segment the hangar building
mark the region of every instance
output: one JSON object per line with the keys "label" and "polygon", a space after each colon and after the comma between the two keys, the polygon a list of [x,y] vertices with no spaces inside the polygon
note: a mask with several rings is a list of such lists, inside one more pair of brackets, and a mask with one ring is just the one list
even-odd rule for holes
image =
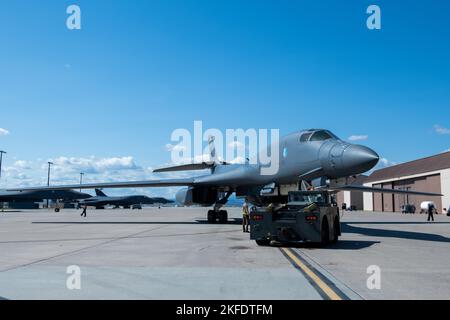
{"label": "hangar building", "polygon": [[[345,202],[347,208],[351,208],[353,210],[363,210],[364,205],[363,196],[363,192],[357,191],[341,191],[337,193],[336,200],[339,208],[342,208],[342,206]],[[363,185],[368,177],[365,175],[360,175],[352,180],[348,181],[349,184],[354,185]]]}
{"label": "hangar building", "polygon": [[412,195],[400,195],[373,193],[364,193],[364,210],[371,211],[394,212],[401,212],[401,206],[405,204],[414,204],[419,212],[421,202],[426,201],[433,201],[436,205],[437,212],[443,212],[443,208],[448,208],[450,205],[450,151],[436,155],[408,162],[374,171],[364,182],[364,186],[382,188],[388,188],[435,193],[440,193],[444,195],[443,197],[424,196]]}

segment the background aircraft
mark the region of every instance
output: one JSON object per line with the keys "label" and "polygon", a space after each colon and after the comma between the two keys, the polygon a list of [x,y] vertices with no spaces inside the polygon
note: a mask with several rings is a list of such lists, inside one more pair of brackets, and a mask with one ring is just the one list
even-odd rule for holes
{"label": "background aircraft", "polygon": [[[372,192],[431,195],[436,196],[437,194],[388,189],[381,189],[358,186],[351,186],[347,184],[347,178],[363,173],[371,169],[377,164],[379,157],[376,152],[365,146],[351,144],[343,141],[328,130],[318,129],[310,129],[296,132],[281,138],[279,142],[279,169],[276,174],[268,175],[261,174],[262,164],[230,164],[217,160],[213,143],[214,139],[210,139],[210,161],[206,162],[181,165],[158,169],[153,172],[161,172],[210,169],[210,174],[191,178],[105,183],[83,184],[81,188],[108,188],[186,186],[175,194],[177,201],[185,205],[196,205],[209,206],[214,205],[214,209],[208,211],[208,222],[213,223],[218,220],[222,223],[228,222],[227,211],[220,209],[225,205],[232,193],[236,193],[236,197],[244,197],[253,204],[259,205],[267,201],[267,196],[271,194],[270,201],[281,201],[286,198],[290,186],[298,189],[302,184],[306,183],[316,188],[324,188],[338,190],[356,190],[368,192]],[[80,184],[59,186],[27,188],[11,190],[62,190],[79,188]],[[277,149],[271,144],[264,153],[269,154],[271,150]]]}
{"label": "background aircraft", "polygon": [[18,191],[14,191],[0,190],[0,202],[39,202],[43,201],[47,199],[52,200],[60,200],[64,202],[69,202],[92,197],[90,194],[84,193],[72,190],[36,190]]}
{"label": "background aircraft", "polygon": [[112,205],[116,207],[130,208],[134,205],[151,204],[163,204],[172,203],[173,201],[163,198],[158,197],[154,198],[143,195],[119,196],[112,197],[108,196],[99,189],[95,189],[96,196],[92,197],[79,201],[79,206],[92,206],[98,209],[102,209],[108,205]]}

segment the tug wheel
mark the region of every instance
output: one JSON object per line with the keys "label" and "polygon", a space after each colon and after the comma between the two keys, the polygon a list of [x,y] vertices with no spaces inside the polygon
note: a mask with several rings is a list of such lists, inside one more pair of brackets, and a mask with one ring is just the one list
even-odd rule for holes
{"label": "tug wheel", "polygon": [[334,221],[333,231],[334,235],[334,237],[332,241],[332,243],[337,243],[339,238],[340,232],[340,226],[339,219],[337,216]]}
{"label": "tug wheel", "polygon": [[260,240],[255,240],[255,242],[256,242],[258,246],[269,246],[270,242],[271,241],[266,239],[262,239]]}
{"label": "tug wheel", "polygon": [[329,230],[328,221],[326,217],[324,217],[324,219],[322,223],[321,234],[321,245],[325,245],[329,243],[330,239],[329,238]]}

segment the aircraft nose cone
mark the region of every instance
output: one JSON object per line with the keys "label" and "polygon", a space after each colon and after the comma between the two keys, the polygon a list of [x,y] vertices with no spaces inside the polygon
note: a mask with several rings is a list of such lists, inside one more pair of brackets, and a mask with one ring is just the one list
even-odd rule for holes
{"label": "aircraft nose cone", "polygon": [[373,168],[377,164],[379,160],[379,156],[376,152],[369,148],[361,145],[350,145],[344,150],[343,155],[343,164],[348,168],[350,168],[358,173],[363,173]]}

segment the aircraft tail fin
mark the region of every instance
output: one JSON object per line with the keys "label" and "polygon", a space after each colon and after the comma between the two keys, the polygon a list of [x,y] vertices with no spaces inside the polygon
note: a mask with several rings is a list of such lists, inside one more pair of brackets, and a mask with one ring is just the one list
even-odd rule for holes
{"label": "aircraft tail fin", "polygon": [[95,189],[95,192],[97,196],[101,196],[106,197],[108,196],[102,191],[100,190],[102,189]]}
{"label": "aircraft tail fin", "polygon": [[215,137],[213,136],[209,136],[208,139],[209,154],[210,158],[209,161],[212,163],[216,163],[218,162],[215,145],[214,140],[215,142]]}

